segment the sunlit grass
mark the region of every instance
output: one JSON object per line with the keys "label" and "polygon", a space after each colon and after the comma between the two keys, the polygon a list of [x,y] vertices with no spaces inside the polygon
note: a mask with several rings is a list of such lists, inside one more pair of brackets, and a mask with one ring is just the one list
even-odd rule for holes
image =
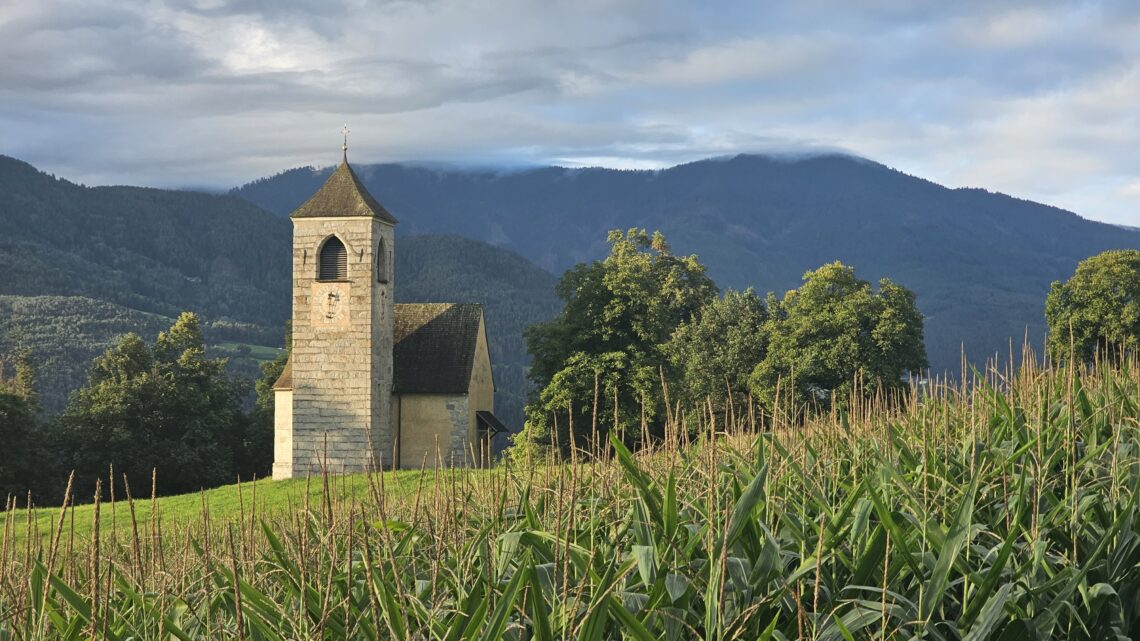
{"label": "sunlit grass", "polygon": [[[131,527],[132,522],[149,524],[153,520],[159,520],[163,526],[180,530],[189,525],[201,523],[205,512],[210,520],[224,523],[245,517],[271,518],[323,502],[326,490],[324,478],[317,476],[279,481],[264,479],[204,490],[198,493],[150,499],[150,488],[134,489],[133,501],[128,502],[122,482],[117,485],[115,501],[109,500],[110,479],[103,481],[104,501],[100,507],[100,527],[105,538],[125,534]],[[384,472],[384,481],[389,497],[394,500],[415,494],[422,485],[435,483],[436,470],[407,470]],[[95,512],[91,497],[76,497],[77,504],[65,511],[63,536],[85,541],[90,538]],[[364,473],[330,477],[328,490],[337,502],[366,501],[370,481]],[[30,526],[33,534],[48,543],[60,519],[61,507],[33,507]],[[22,525],[13,532],[16,544],[21,545],[29,527],[27,509],[18,508],[6,517]],[[22,505],[27,500],[19,496]]]}

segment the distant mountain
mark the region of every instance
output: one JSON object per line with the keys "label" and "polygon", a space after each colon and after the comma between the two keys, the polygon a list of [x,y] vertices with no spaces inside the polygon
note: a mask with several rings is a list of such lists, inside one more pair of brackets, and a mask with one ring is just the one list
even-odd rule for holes
{"label": "distant mountain", "polygon": [[[1110,248],[1140,248],[1140,231],[1087,221],[1062,210],[977,189],[948,189],[862,159],[834,155],[792,160],[749,156],[703,161],[656,172],[548,168],[503,172],[392,165],[361,166],[356,170],[376,196],[401,220],[396,255],[396,300],[478,302],[485,304],[501,414],[511,425],[520,425],[526,357],[521,328],[552,315],[558,309],[552,272],[605,254],[604,232],[612,228],[644,227],[663,230],[678,252],[697,252],[721,286],[781,291],[796,284],[804,271],[837,258],[857,267],[863,278],[889,277],[919,292],[919,305],[927,315],[927,344],[935,369],[957,371],[961,344],[974,359],[1006,352],[1027,333],[1037,341],[1043,333],[1042,304],[1050,281],[1068,277],[1080,259]],[[0,355],[29,348],[38,364],[47,409],[56,411],[82,379],[90,359],[126,330],[152,336],[183,310],[197,311],[207,319],[207,337],[220,353],[232,354],[242,374],[257,371],[240,345],[278,346],[289,310],[290,223],[283,217],[321,185],[329,170],[297,169],[252,183],[223,196],[130,187],[89,188],[49,176],[18,160],[0,158]]]}
{"label": "distant mountain", "polygon": [[[1018,349],[1026,333],[1038,344],[1044,333],[1043,301],[1052,280],[1068,278],[1080,259],[1110,248],[1140,248],[1140,232],[1082,219],[1071,212],[979,189],[949,189],[868,160],[841,155],[788,158],[744,155],[691,163],[659,171],[545,168],[509,172],[479,171],[386,164],[355,167],[370,190],[400,221],[398,233],[450,232],[511,249],[556,273],[579,261],[603,256],[607,229],[638,227],[662,230],[678,253],[697,253],[720,286],[782,292],[797,285],[804,271],[837,259],[856,267],[860,276],[871,281],[886,276],[916,291],[920,308],[926,315],[927,345],[935,371],[959,371],[961,349],[975,360],[1009,352],[1011,339]],[[254,182],[230,192],[285,216],[323,181],[331,169],[302,168]]]}
{"label": "distant mountain", "polygon": [[[71,390],[82,384],[91,359],[129,330],[151,339],[183,310],[196,311],[207,321],[205,331],[215,353],[232,358],[232,372],[250,378],[257,374],[257,358],[272,357],[272,350],[242,348],[246,346],[280,347],[290,309],[291,226],[288,220],[271,214],[237,197],[130,187],[89,188],[44,174],[24,162],[0,155],[0,351],[0,357],[27,349],[37,369],[42,400],[49,413],[62,409]],[[396,300],[400,302],[478,302],[484,304],[498,394],[496,411],[508,425],[521,425],[527,359],[521,328],[555,314],[554,276],[518,255],[475,240],[437,235],[402,238],[396,249]]]}

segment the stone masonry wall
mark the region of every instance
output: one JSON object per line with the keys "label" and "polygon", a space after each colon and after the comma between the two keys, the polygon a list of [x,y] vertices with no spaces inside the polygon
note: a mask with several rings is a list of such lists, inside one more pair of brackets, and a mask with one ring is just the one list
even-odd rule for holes
{"label": "stone masonry wall", "polygon": [[292,390],[275,390],[274,395],[274,461],[272,471],[273,479],[286,478],[293,476],[293,447]]}
{"label": "stone masonry wall", "polygon": [[400,467],[404,469],[418,469],[423,465],[430,469],[442,467],[465,466],[471,464],[471,449],[475,444],[470,437],[469,412],[469,401],[467,395],[404,394],[397,397],[395,414],[399,430]]}
{"label": "stone masonry wall", "polygon": [[464,396],[448,398],[445,405],[451,420],[450,447],[445,464],[450,467],[465,467],[474,462],[474,453],[471,449],[475,446],[470,427],[469,396]]}
{"label": "stone masonry wall", "polygon": [[[388,268],[389,282],[380,284],[376,279],[376,251],[383,236],[391,262],[393,243],[392,226],[373,218],[337,218],[294,219],[293,274],[293,329],[292,477],[320,471],[324,462],[332,473],[364,471],[374,463],[387,466],[391,455],[392,307],[392,269]],[[316,279],[320,246],[334,234],[344,243],[348,254],[348,281],[321,282]]]}

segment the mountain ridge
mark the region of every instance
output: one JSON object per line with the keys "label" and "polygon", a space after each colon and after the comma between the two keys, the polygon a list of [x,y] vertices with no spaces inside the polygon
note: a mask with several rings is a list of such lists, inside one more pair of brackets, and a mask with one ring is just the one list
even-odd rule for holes
{"label": "mountain ridge", "polygon": [[[484,170],[449,171],[397,164],[355,165],[355,169],[370,191],[401,220],[397,233],[455,233],[516,251],[554,274],[576,263],[604,256],[606,230],[639,227],[662,230],[678,253],[697,253],[719,286],[781,292],[796,286],[805,271],[840,259],[872,282],[885,276],[916,291],[920,308],[927,316],[927,342],[935,371],[959,371],[962,348],[975,360],[1007,352],[1010,338],[1019,344],[1026,332],[1039,345],[1044,332],[1043,301],[1051,281],[1067,278],[1081,259],[1111,248],[1140,248],[1140,233],[1083,218],[1073,212],[977,187],[950,188],[867,159],[846,154],[826,153],[798,158],[740,155],[685,163],[661,170],[541,167],[503,173]],[[286,215],[327,173],[328,168],[291,169],[230,191],[280,215]]]}
{"label": "mountain ridge", "polygon": [[[1043,302],[1050,282],[1068,277],[1080,259],[1108,248],[1140,247],[1140,232],[1083,219],[1073,212],[978,188],[948,188],[867,159],[835,154],[792,159],[740,155],[652,170],[541,167],[506,171],[367,165],[354,167],[371,192],[398,216],[397,297],[401,302],[474,300],[485,302],[504,403],[518,410],[525,393],[526,357],[521,328],[557,312],[553,275],[575,263],[604,256],[608,229],[638,227],[663,230],[678,253],[697,253],[720,286],[779,292],[796,285],[804,272],[837,259],[856,267],[860,276],[871,281],[885,276],[916,291],[927,324],[927,344],[935,371],[959,372],[962,349],[974,361],[1007,352],[1026,335],[1037,344],[1044,333]],[[86,187],[47,174],[22,161],[0,155],[0,267],[7,276],[0,284],[0,295],[41,300],[7,300],[7,310],[27,310],[14,326],[37,321],[72,298],[109,329],[127,317],[145,325],[133,310],[168,319],[186,308],[206,314],[219,341],[277,345],[288,310],[289,211],[317,190],[331,168],[288,170],[219,195],[134,187]],[[43,339],[56,363],[67,359],[51,340],[66,340],[65,329]]]}

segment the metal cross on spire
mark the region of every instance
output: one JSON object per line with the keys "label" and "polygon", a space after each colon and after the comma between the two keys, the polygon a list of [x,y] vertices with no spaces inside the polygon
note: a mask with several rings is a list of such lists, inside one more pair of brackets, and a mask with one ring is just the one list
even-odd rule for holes
{"label": "metal cross on spire", "polygon": [[350,132],[347,124],[344,124],[342,128],[342,132],[344,139],[342,146],[342,152],[346,160],[347,154],[347,147],[348,149],[347,141],[347,137]]}

